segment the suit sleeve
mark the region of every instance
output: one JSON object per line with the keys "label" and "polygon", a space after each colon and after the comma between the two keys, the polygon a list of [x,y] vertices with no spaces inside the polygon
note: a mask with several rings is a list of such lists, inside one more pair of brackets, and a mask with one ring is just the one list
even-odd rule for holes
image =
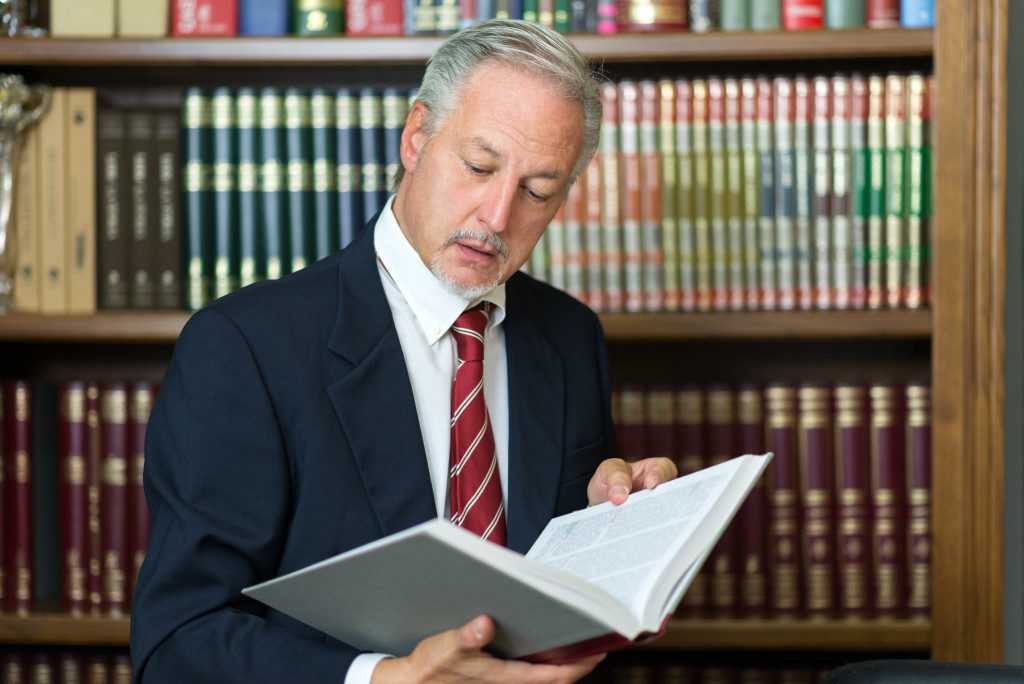
{"label": "suit sleeve", "polygon": [[145,493],[153,521],[148,551],[133,601],[131,628],[131,653],[137,682],[307,682],[341,678],[358,651],[343,644],[306,639],[265,619],[263,606],[240,595],[242,587],[276,576],[292,505],[290,467],[274,407],[248,343],[233,322],[213,308],[195,315],[182,333],[151,416],[146,436]]}

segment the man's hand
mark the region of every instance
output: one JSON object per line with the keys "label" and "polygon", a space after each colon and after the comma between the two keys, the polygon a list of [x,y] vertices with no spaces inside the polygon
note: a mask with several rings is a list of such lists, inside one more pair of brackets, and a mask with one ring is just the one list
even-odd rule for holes
{"label": "man's hand", "polygon": [[673,462],[669,459],[662,457],[645,459],[631,463],[618,458],[605,460],[599,465],[587,488],[589,505],[595,505],[609,500],[618,505],[625,502],[630,492],[642,489],[653,489],[659,484],[674,479],[677,475],[677,470]]}
{"label": "man's hand", "polygon": [[404,658],[386,659],[377,664],[372,677],[372,684],[436,682],[486,682],[567,683],[574,682],[588,673],[604,658],[603,654],[560,665],[538,665],[496,658],[480,650],[494,638],[494,623],[489,617],[481,615],[462,627],[441,633],[421,641],[410,655]]}

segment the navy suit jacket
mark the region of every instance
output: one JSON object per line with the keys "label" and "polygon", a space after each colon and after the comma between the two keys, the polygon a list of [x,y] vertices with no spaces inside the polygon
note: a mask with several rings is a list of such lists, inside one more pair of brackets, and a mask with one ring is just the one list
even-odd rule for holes
{"label": "navy suit jacket", "polygon": [[[133,600],[130,645],[137,681],[307,682],[342,676],[359,651],[240,595],[243,587],[284,574],[437,516],[408,372],[377,269],[371,224],[348,248],[279,281],[256,284],[220,299],[193,316],[182,331],[148,425],[144,484],[153,522],[148,551]],[[600,460],[616,456],[603,334],[595,315],[570,297],[521,273],[509,278],[504,329],[507,348],[510,434],[507,533],[509,547],[525,553],[551,517],[586,506],[586,486]]]}

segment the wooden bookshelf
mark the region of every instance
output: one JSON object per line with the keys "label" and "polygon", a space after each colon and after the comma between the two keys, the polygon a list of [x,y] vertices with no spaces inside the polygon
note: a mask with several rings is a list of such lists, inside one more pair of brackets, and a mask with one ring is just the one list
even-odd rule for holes
{"label": "wooden bookshelf", "polygon": [[0,615],[0,644],[92,646],[127,646],[129,641],[129,617],[114,618],[103,616],[88,616],[74,617],[69,615],[55,613],[53,614],[35,614],[27,616]]}

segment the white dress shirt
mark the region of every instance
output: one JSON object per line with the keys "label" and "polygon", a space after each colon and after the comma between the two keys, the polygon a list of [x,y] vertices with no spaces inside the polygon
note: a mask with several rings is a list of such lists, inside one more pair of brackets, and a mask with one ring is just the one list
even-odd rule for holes
{"label": "white dress shirt", "polygon": [[[451,395],[456,363],[456,343],[449,330],[460,314],[482,300],[494,304],[484,335],[484,394],[493,434],[504,502],[508,500],[508,385],[505,341],[501,324],[505,317],[505,286],[501,284],[479,299],[469,300],[449,292],[423,262],[400,228],[392,210],[393,195],[386,204],[376,223],[374,240],[381,282],[390,307],[410,379],[438,516],[449,516],[449,466]],[[368,683],[377,663],[388,655],[363,653],[355,658],[345,678],[345,684]]]}

